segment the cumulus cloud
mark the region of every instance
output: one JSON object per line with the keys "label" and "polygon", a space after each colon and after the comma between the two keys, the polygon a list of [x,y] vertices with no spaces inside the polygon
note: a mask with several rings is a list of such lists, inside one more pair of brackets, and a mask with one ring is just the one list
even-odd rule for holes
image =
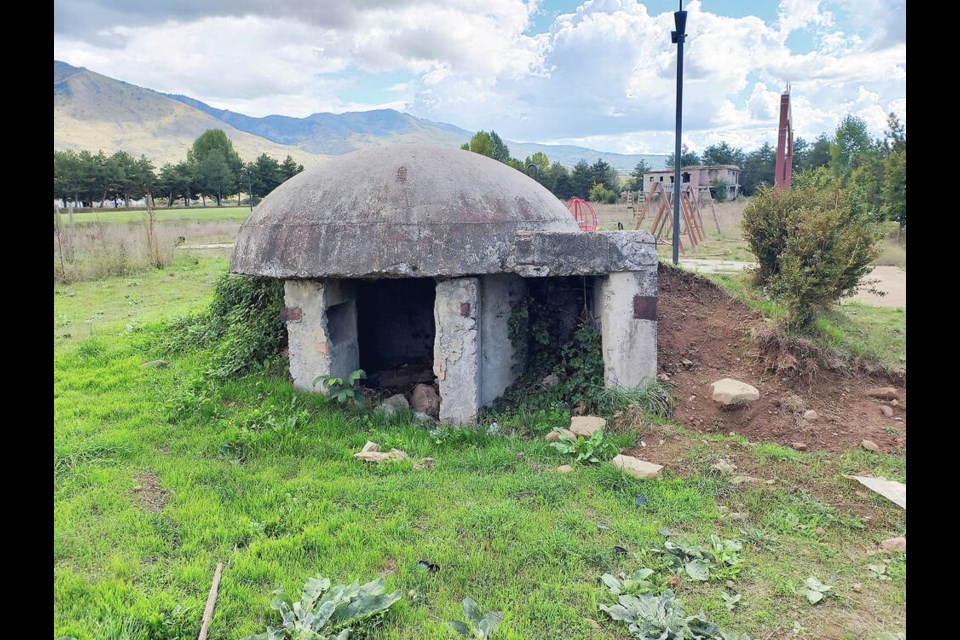
{"label": "cumulus cloud", "polygon": [[[654,14],[638,0],[586,0],[570,13],[552,13],[548,0],[450,0],[440,3],[417,0],[221,0],[132,3],[127,0],[59,0],[55,2],[54,57],[124,80],[166,92],[183,93],[221,107],[255,115],[274,113],[302,116],[315,112],[392,108],[471,129],[494,129],[509,139],[577,143],[615,151],[656,153],[672,149],[677,47],[670,42],[673,12]],[[879,135],[890,109],[905,119],[905,10],[902,0],[781,0],[775,19],[721,16],[707,10],[696,0],[690,1],[684,75],[684,137],[695,150],[722,139],[747,149],[774,139],[780,92],[788,81],[793,86],[793,113],[797,132],[808,139],[832,128],[846,112],[862,116]],[[379,76],[390,78],[375,96],[358,90]],[[535,34],[532,20],[539,15],[554,16],[548,29]],[[813,43],[808,50],[792,50],[788,43],[797,34]]]}

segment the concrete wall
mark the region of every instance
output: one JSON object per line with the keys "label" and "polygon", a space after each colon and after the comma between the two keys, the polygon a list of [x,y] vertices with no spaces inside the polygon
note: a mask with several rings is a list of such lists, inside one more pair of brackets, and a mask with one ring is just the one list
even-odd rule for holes
{"label": "concrete wall", "polygon": [[609,388],[635,388],[642,385],[646,379],[655,377],[657,369],[657,327],[656,312],[657,290],[657,270],[654,266],[635,272],[621,272],[597,277],[594,292],[594,308],[601,326],[605,385]]}
{"label": "concrete wall", "polygon": [[439,394],[441,398],[439,417],[442,423],[466,423],[474,420],[481,405],[481,339],[480,320],[482,316],[481,290],[480,279],[473,277],[444,280],[437,283],[434,312],[436,336],[434,350],[434,372],[439,382]]}
{"label": "concrete wall", "polygon": [[511,274],[484,275],[480,280],[481,286],[480,324],[481,328],[481,387],[480,402],[481,406],[490,406],[518,376],[513,370],[516,363],[514,349],[509,338],[509,321],[511,313],[511,302],[522,300],[527,286],[521,277]]}
{"label": "concrete wall", "polygon": [[296,388],[303,390],[326,390],[320,384],[313,386],[313,380],[318,376],[337,376],[346,378],[351,372],[359,368],[357,332],[357,315],[355,289],[351,282],[324,280],[285,280],[285,298],[289,351],[290,372]]}

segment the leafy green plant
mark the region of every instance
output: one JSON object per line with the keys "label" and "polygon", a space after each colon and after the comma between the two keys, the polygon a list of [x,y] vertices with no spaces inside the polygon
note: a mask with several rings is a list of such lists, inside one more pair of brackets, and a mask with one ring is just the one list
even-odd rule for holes
{"label": "leafy green plant", "polygon": [[725,603],[726,608],[730,611],[734,611],[737,607],[742,605],[742,596],[738,593],[730,594],[723,592],[721,595]]}
{"label": "leafy green plant", "polygon": [[464,638],[473,638],[479,640],[489,640],[502,621],[502,614],[498,612],[481,612],[476,602],[467,596],[463,601],[464,615],[467,621],[451,621],[447,624]]}
{"label": "leafy green plant", "polygon": [[581,463],[598,464],[603,461],[609,460],[619,454],[619,448],[603,430],[595,431],[589,439],[579,435],[574,440],[559,429],[554,430],[559,434],[559,440],[551,445],[563,454],[574,457],[574,463]]}
{"label": "leafy green plant", "polygon": [[815,605],[823,599],[826,594],[832,590],[832,586],[821,583],[817,578],[810,576],[805,580],[803,593],[811,605]]}
{"label": "leafy green plant", "polygon": [[659,582],[655,580],[656,574],[654,570],[647,568],[641,568],[635,572],[633,576],[628,577],[624,574],[621,574],[621,580],[608,573],[602,574],[601,579],[611,592],[617,595],[637,595],[660,591],[662,586]]}
{"label": "leafy green plant", "polygon": [[684,640],[688,639],[707,640],[749,640],[749,636],[738,636],[724,631],[717,625],[709,621],[704,613],[688,616],[672,590],[666,588],[661,595],[619,595],[617,604],[610,606],[600,605],[600,609],[607,613],[613,620],[629,623],[629,631],[641,640]]}
{"label": "leafy green plant", "polygon": [[810,182],[786,192],[762,187],[757,196],[745,209],[742,224],[743,236],[760,264],[755,276],[759,285],[767,287],[768,292],[783,303],[787,311],[787,325],[808,326],[819,312],[828,308],[842,297],[852,295],[870,268],[871,262],[880,254],[877,245],[881,235],[877,227],[851,199],[850,195],[835,185],[830,188],[819,188]]}
{"label": "leafy green plant", "polygon": [[357,580],[349,586],[337,585],[332,587],[329,579],[319,575],[308,580],[303,589],[299,601],[295,602],[281,589],[274,592],[270,607],[280,613],[282,620],[280,627],[268,626],[265,632],[247,637],[242,640],[347,640],[360,623],[386,610],[401,598],[401,591],[385,594],[385,583],[382,577],[361,586]]}
{"label": "leafy green plant", "polygon": [[665,541],[663,549],[655,549],[654,552],[662,555],[667,565],[678,571],[682,568],[690,579],[697,581],[721,581],[734,578],[739,574],[742,564],[739,554],[743,545],[737,540],[723,540],[711,533],[711,546],[706,547],[683,541]]}
{"label": "leafy green plant", "polygon": [[886,565],[880,564],[878,565],[874,564],[870,564],[866,566],[871,573],[873,577],[881,581],[888,581],[892,579],[887,574],[887,569]]}
{"label": "leafy green plant", "polygon": [[317,385],[318,382],[327,388],[329,397],[333,398],[341,404],[349,400],[360,401],[363,396],[356,384],[359,380],[368,378],[365,372],[361,368],[350,373],[346,381],[342,377],[332,376],[317,376],[313,381],[313,385]]}

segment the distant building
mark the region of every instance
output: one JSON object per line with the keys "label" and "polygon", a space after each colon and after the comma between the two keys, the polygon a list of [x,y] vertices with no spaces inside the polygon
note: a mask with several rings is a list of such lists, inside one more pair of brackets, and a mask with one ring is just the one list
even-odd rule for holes
{"label": "distant building", "polygon": [[[681,182],[698,190],[711,187],[714,180],[721,180],[727,184],[727,200],[733,200],[740,192],[739,178],[740,168],[735,165],[710,165],[708,166],[689,166],[681,168]],[[669,170],[646,172],[643,179],[645,193],[650,193],[655,183],[660,183],[661,187],[668,192],[672,192],[674,180],[674,170]],[[714,189],[714,197],[716,193]]]}

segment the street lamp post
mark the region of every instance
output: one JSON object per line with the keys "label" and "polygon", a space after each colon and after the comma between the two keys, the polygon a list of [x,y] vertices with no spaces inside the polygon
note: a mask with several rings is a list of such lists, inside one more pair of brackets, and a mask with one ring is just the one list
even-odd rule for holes
{"label": "street lamp post", "polygon": [[673,202],[673,227],[672,254],[673,264],[677,265],[679,260],[680,206],[681,184],[680,180],[681,158],[682,92],[683,64],[683,44],[686,36],[685,31],[687,12],[682,9],[682,0],[680,0],[679,9],[674,15],[676,30],[671,33],[671,41],[678,45],[677,74],[676,125],[674,167]]}

